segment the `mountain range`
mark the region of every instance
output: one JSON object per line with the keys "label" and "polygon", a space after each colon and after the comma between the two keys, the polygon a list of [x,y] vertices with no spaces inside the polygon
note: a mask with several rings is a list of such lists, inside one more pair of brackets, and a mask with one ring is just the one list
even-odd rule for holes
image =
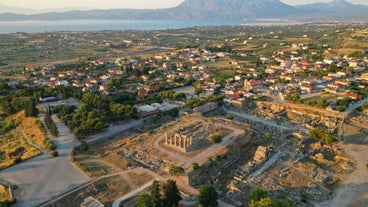
{"label": "mountain range", "polygon": [[[317,3],[298,6],[293,6],[283,3],[279,0],[187,0],[176,7],[165,9],[119,9],[97,10],[99,9],[84,11],[78,10],[63,12],[51,12],[35,14],[27,14],[5,13],[0,14],[0,19],[4,21],[43,20],[51,21],[56,20],[95,19],[126,20],[169,20],[173,19],[178,20],[230,20],[253,19],[282,18],[301,20],[322,20],[363,19],[368,20],[368,5],[362,5],[352,4],[344,0],[334,0],[328,3]],[[0,7],[0,13],[4,10]]]}

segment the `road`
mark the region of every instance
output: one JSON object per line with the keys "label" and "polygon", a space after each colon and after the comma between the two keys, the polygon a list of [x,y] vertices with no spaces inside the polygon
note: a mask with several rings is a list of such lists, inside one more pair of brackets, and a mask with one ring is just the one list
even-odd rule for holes
{"label": "road", "polygon": [[128,123],[113,125],[109,126],[109,127],[106,131],[99,133],[95,135],[90,136],[82,140],[85,141],[88,143],[91,143],[97,141],[101,139],[105,139],[119,134],[130,129],[144,124],[144,120],[142,119],[137,120],[129,121]]}
{"label": "road", "polygon": [[58,138],[53,140],[55,143],[59,152],[59,157],[55,158],[49,158],[49,153],[44,153],[41,155],[6,169],[0,171],[0,176],[1,178],[17,185],[24,190],[24,196],[18,200],[18,202],[13,206],[18,207],[30,207],[38,205],[44,201],[49,199],[56,195],[63,193],[90,180],[90,178],[80,170],[70,163],[70,156],[71,148],[80,144],[78,140],[71,134],[67,126],[54,116],[53,118],[58,127],[59,133],[60,134]]}
{"label": "road", "polygon": [[349,114],[355,109],[359,107],[368,102],[368,98],[367,98],[363,100],[362,100],[355,104],[351,106],[344,112],[343,113],[347,115]]}

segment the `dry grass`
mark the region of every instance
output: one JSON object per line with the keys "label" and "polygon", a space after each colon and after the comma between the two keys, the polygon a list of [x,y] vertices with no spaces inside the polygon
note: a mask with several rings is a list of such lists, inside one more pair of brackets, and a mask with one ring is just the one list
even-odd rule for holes
{"label": "dry grass", "polygon": [[67,206],[70,207],[79,207],[84,200],[86,198],[90,196],[94,197],[107,206],[112,206],[113,201],[127,193],[131,191],[132,188],[124,178],[120,176],[115,176],[100,180],[81,189],[75,192],[70,195],[63,198],[55,203],[54,202],[54,206],[59,207]]}
{"label": "dry grass", "polygon": [[10,116],[7,120],[15,120],[20,124],[17,128],[17,130],[24,134],[24,135],[29,141],[46,150],[48,150],[44,144],[44,142],[47,138],[45,132],[41,130],[39,124],[37,123],[39,119],[32,117],[25,117],[24,111],[21,111],[14,115]]}
{"label": "dry grass", "polygon": [[128,175],[130,178],[134,178],[132,179],[131,180],[132,184],[134,184],[136,186],[140,186],[148,182],[154,178],[150,175],[146,173],[140,174],[138,174],[134,172],[129,172]]}
{"label": "dry grass", "polygon": [[28,143],[19,132],[18,132],[14,130],[2,136],[0,136],[0,169],[8,168],[9,167],[15,164],[14,160],[19,157],[23,160],[26,160],[36,156],[40,154],[40,151],[39,151]]}

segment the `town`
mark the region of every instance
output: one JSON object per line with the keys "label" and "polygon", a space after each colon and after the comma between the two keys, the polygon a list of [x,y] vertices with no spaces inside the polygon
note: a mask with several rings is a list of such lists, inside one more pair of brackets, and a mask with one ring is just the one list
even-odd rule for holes
{"label": "town", "polygon": [[[349,24],[338,23],[205,27],[156,31],[124,31],[21,33],[0,35],[0,114],[0,201],[22,206],[138,206],[158,184],[166,187],[176,183],[178,199],[173,202],[182,206],[212,206],[212,201],[221,206],[261,206],[261,202],[270,202],[275,206],[333,206],[337,203],[355,206],[364,206],[366,202],[368,156],[366,156],[368,131],[368,26],[360,22]],[[37,53],[38,58],[34,59],[33,53]]]}

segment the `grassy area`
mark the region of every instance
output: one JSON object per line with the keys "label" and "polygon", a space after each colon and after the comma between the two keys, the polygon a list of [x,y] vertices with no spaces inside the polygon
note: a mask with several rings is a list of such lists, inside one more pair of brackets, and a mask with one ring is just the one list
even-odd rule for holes
{"label": "grassy area", "polygon": [[20,133],[15,130],[12,131],[0,136],[0,169],[8,168],[9,167],[15,164],[20,161],[29,159],[36,156],[40,154],[41,152],[29,144],[24,138],[21,133]]}
{"label": "grassy area", "polygon": [[313,101],[317,101],[323,99],[324,99],[328,102],[336,101],[338,97],[338,95],[331,94],[327,93],[319,95],[318,95],[305,99],[303,99],[304,102]]}
{"label": "grassy area", "polygon": [[105,178],[101,180],[95,182],[75,192],[70,195],[64,197],[55,203],[55,206],[79,207],[84,200],[86,198],[90,196],[97,198],[101,202],[105,204],[105,206],[112,206],[113,201],[124,195],[129,192],[133,189],[129,184],[123,177],[119,176],[112,176],[114,177]]}
{"label": "grassy area", "polygon": [[7,118],[9,119],[6,120],[14,120],[20,124],[17,128],[17,129],[21,134],[25,136],[26,139],[36,145],[47,151],[50,151],[54,149],[50,146],[50,144],[51,140],[47,137],[45,129],[43,125],[37,118],[31,117],[25,117],[24,112],[25,111],[22,111],[18,113]]}
{"label": "grassy area", "polygon": [[3,133],[0,136],[0,169],[4,169],[20,162],[32,158],[42,153],[40,151],[30,144],[30,142],[37,145],[46,150],[51,150],[50,145],[52,142],[46,135],[45,130],[43,126],[37,118],[29,117],[25,117],[24,113],[23,111],[8,117],[3,123],[9,123],[13,122],[18,124],[12,127],[15,128],[4,129],[2,128]]}

